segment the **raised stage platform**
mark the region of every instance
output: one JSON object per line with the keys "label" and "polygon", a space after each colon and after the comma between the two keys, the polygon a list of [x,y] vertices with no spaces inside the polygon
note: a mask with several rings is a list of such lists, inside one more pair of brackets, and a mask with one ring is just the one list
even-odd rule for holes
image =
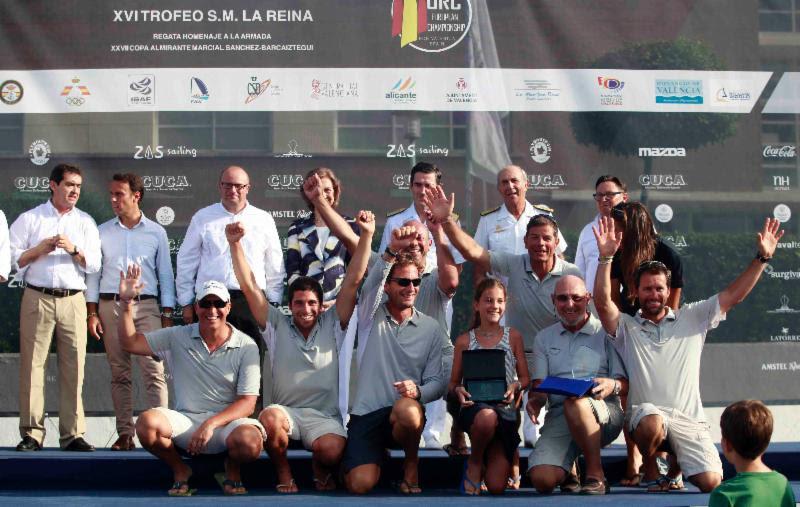
{"label": "raised stage platform", "polygon": [[[621,446],[613,446],[603,451],[604,466],[612,487],[612,493],[604,497],[588,497],[559,495],[538,495],[525,480],[520,491],[510,492],[503,497],[468,499],[458,496],[457,489],[463,460],[449,457],[441,450],[421,450],[421,482],[424,492],[421,497],[409,498],[394,494],[389,485],[391,479],[399,477],[402,452],[394,451],[378,491],[363,498],[348,495],[344,493],[316,494],[311,484],[310,453],[303,451],[290,451],[292,466],[301,491],[299,495],[285,496],[274,493],[275,475],[267,455],[244,469],[244,481],[250,491],[250,496],[224,499],[225,503],[235,505],[267,501],[273,503],[303,505],[341,505],[359,503],[366,505],[402,504],[411,505],[455,505],[465,501],[488,501],[521,505],[535,499],[536,505],[649,505],[706,505],[708,497],[689,485],[688,491],[665,494],[647,494],[644,489],[614,487],[624,470],[625,449]],[[11,505],[152,505],[152,501],[167,500],[165,491],[172,479],[167,467],[143,450],[123,453],[101,450],[91,453],[67,453],[54,449],[21,454],[7,447],[0,450],[0,504]],[[184,505],[206,505],[220,501],[221,492],[213,479],[213,474],[222,470],[221,457],[204,457],[190,461],[195,473],[192,484],[199,489],[198,495],[191,498],[174,499]],[[800,443],[771,444],[765,457],[766,464],[780,471],[792,481],[796,496],[800,497]],[[522,467],[526,466],[528,450],[522,449]],[[726,478],[732,476],[733,472],[724,461]]]}

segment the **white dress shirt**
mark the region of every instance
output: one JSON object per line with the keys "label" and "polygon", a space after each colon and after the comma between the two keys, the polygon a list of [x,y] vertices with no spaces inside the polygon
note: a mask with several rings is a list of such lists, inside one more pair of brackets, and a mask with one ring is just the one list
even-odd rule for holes
{"label": "white dress shirt", "polygon": [[580,234],[577,246],[575,260],[575,264],[583,274],[586,284],[587,289],[590,293],[594,293],[594,285],[598,264],[598,259],[599,253],[594,235],[592,230],[592,226],[599,227],[600,214],[597,214],[593,221],[585,225]]}
{"label": "white dress shirt", "polygon": [[[401,212],[394,214],[388,217],[384,228],[380,245],[378,251],[381,256],[391,240],[391,234],[393,230],[400,227],[406,222],[410,220],[415,220],[425,224],[426,220],[420,217],[417,212],[414,204],[412,202],[411,206]],[[434,269],[438,265],[435,244],[431,244],[426,257],[426,268]],[[456,264],[462,264],[466,261],[453,245],[449,245],[450,251]]]}
{"label": "white dress shirt", "polygon": [[[86,290],[85,275],[99,271],[101,262],[101,249],[99,235],[96,224],[90,215],[76,208],[60,215],[50,200],[20,215],[11,226],[9,232],[12,261],[18,272],[15,278],[23,280],[27,284],[41,287],[77,290]],[[63,233],[77,247],[84,257],[86,266],[81,266],[74,257],[61,248],[41,256],[23,268],[18,268],[18,260],[24,252],[36,246],[43,240]]]}
{"label": "white dress shirt", "polygon": [[162,226],[148,219],[142,214],[140,221],[131,228],[127,228],[117,217],[100,225],[99,230],[102,252],[102,267],[100,271],[87,276],[87,285],[86,302],[99,302],[99,293],[118,293],[120,271],[125,272],[130,264],[135,263],[141,266],[141,281],[145,284],[141,294],[148,295],[157,295],[160,286],[161,307],[175,307],[175,285],[167,235]]}
{"label": "white dress shirt", "polygon": [[238,221],[244,225],[246,233],[241,242],[247,259],[257,283],[271,302],[281,302],[285,275],[281,244],[273,218],[270,214],[248,203],[238,214],[228,212],[220,202],[199,210],[193,217],[177,256],[177,273],[176,284],[178,305],[185,306],[193,302],[196,292],[200,290],[205,281],[214,280],[224,283],[228,289],[240,289],[232,265],[229,246],[225,234],[225,225]]}
{"label": "white dress shirt", "polygon": [[7,281],[9,277],[11,267],[11,263],[8,226],[6,217],[4,213],[0,210],[0,273],[1,281]]}
{"label": "white dress shirt", "polygon": [[[474,238],[476,242],[485,249],[493,251],[520,255],[527,252],[524,243],[524,238],[527,232],[527,225],[531,218],[540,214],[552,216],[551,214],[536,208],[530,202],[526,201],[525,207],[519,219],[515,218],[508,210],[504,203],[494,211],[484,212],[479,221]],[[559,243],[555,251],[562,255],[568,246],[560,230],[558,231]]]}

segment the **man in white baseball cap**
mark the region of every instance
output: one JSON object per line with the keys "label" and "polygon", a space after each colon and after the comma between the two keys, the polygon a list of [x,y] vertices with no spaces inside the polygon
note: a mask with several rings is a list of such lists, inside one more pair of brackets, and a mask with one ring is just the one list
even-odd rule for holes
{"label": "man in white baseball cap", "polygon": [[171,396],[175,410],[162,407],[153,408],[142,413],[136,422],[136,433],[143,447],[169,465],[174,475],[174,483],[168,492],[169,496],[190,496],[193,492],[188,482],[193,470],[181,460],[176,446],[193,455],[227,452],[224,481],[221,481],[225,494],[234,495],[247,493],[241,482],[240,464],[256,460],[261,452],[266,434],[258,420],[248,417],[254,412],[260,384],[259,350],[252,339],[229,324],[226,319],[231,310],[230,295],[224,284],[214,280],[203,282],[193,306],[199,321],[190,325],[170,327],[143,334],[135,331],[131,308],[144,285],[140,282],[141,268],[133,264],[119,283],[120,317],[118,321],[118,331],[122,347],[129,353],[168,358],[174,386]]}

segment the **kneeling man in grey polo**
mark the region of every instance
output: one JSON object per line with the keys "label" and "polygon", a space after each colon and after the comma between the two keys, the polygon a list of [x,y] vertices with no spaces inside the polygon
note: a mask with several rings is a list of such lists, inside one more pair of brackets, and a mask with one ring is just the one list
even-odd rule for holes
{"label": "kneeling man in grey polo", "polygon": [[189,496],[193,492],[188,483],[192,471],[181,459],[175,445],[194,455],[226,452],[224,488],[227,494],[242,494],[246,492],[241,482],[240,464],[256,460],[260,454],[265,433],[261,424],[250,416],[254,411],[260,383],[259,356],[256,343],[225,321],[230,309],[230,296],[223,283],[207,280],[198,294],[194,309],[199,319],[198,323],[161,329],[144,334],[136,333],[131,308],[144,285],[140,282],[141,268],[133,264],[119,284],[120,316],[118,323],[118,333],[123,349],[132,354],[156,356],[166,360],[172,375],[174,389],[170,396],[175,410],[162,407],[147,410],[140,415],[136,424],[137,435],[144,448],[167,463],[173,471],[174,483],[168,493],[172,496]]}
{"label": "kneeling man in grey polo", "polygon": [[[627,376],[621,358],[606,338],[606,333],[599,320],[589,312],[588,305],[591,298],[582,279],[572,274],[560,278],[551,297],[560,321],[544,329],[537,334],[534,346],[533,388],[537,387],[548,376],[572,378],[591,378],[595,384],[589,396],[579,398],[532,392],[526,407],[531,417],[536,423],[542,407],[547,403],[548,411],[540,436],[529,458],[529,474],[531,481],[539,492],[550,492],[560,484],[565,492],[568,486],[565,482],[576,458],[583,453],[586,465],[586,480],[580,491],[585,494],[604,494],[609,490],[601,463],[600,449],[614,441],[622,430],[623,416],[619,395],[627,392]],[[575,482],[572,491],[579,485]]]}
{"label": "kneeling man in grey polo", "polygon": [[[666,305],[670,292],[671,271],[660,261],[647,261],[638,266],[635,278],[635,287],[641,310],[633,317],[620,312],[611,298],[610,263],[622,240],[616,233],[613,220],[604,216],[598,227],[594,229],[600,257],[595,284],[595,302],[599,317],[625,364],[630,380],[626,424],[645,459],[644,481],[650,482],[651,490],[668,491],[682,486],[681,471],[703,492],[710,492],[721,483],[722,465],[705,417],[700,396],[700,377],[701,355],[707,333],[725,319],[727,312],[746,297],[754,287],[772,256],[783,233],[777,220],[767,219],[757,237],[757,252],[744,271],[725,289],[709,299],[684,305],[675,312]],[[662,476],[650,457],[663,450],[669,451],[670,467],[668,474]]]}
{"label": "kneeling man in grey polo", "polygon": [[287,458],[289,439],[301,441],[305,448],[312,451],[312,466],[316,490],[330,490],[336,487],[333,472],[341,459],[347,438],[338,406],[339,354],[356,301],[357,291],[367,269],[375,223],[372,212],[360,211],[356,218],[361,234],[356,249],[348,267],[334,306],[323,312],[323,289],[315,279],[300,276],[288,286],[290,317],[271,307],[256,283],[241,244],[245,232],[243,224],[235,223],[225,226],[235,274],[253,315],[261,330],[271,363],[272,403],[258,416],[267,431],[266,449],[276,468],[278,483],[276,488],[279,493],[292,493],[298,491]]}

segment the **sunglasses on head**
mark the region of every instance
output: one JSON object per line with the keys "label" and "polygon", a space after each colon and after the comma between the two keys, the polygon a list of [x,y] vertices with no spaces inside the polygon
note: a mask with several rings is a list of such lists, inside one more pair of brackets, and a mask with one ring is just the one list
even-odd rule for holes
{"label": "sunglasses on head", "polygon": [[203,299],[198,302],[198,305],[200,308],[207,309],[211,308],[212,306],[218,309],[224,308],[228,303],[220,299],[209,300],[207,299]]}
{"label": "sunglasses on head", "polygon": [[555,296],[556,301],[563,303],[567,302],[571,299],[575,303],[579,303],[587,297],[584,295],[576,295],[560,294]]}
{"label": "sunglasses on head", "polygon": [[392,278],[389,280],[395,282],[402,287],[406,287],[412,284],[414,287],[418,287],[421,283],[421,278],[409,279],[411,278]]}

